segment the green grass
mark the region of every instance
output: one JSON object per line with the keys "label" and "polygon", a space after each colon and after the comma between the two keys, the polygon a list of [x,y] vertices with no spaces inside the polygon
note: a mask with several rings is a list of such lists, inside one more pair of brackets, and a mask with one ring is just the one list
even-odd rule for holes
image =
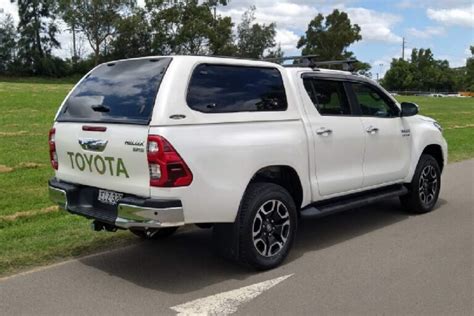
{"label": "green grass", "polygon": [[[126,232],[114,233],[96,233],[89,230],[89,220],[52,209],[52,203],[48,200],[46,182],[53,174],[49,164],[47,136],[57,109],[64,97],[73,85],[73,80],[68,79],[64,82],[54,79],[37,79],[31,80],[27,78],[15,79],[0,77],[0,268],[0,276],[31,267],[104,249],[131,242],[134,238]],[[413,101],[420,105],[422,114],[434,117],[445,127],[445,135],[449,144],[450,162],[474,157],[474,99],[450,98],[400,97],[402,101]]]}
{"label": "green grass", "polygon": [[[126,231],[114,234],[103,232],[94,234],[89,227],[90,221],[77,216],[71,216],[64,212],[55,211],[44,213],[44,209],[52,206],[47,194],[47,181],[53,174],[49,161],[47,138],[56,110],[67,93],[72,87],[72,83],[63,83],[57,80],[44,80],[36,79],[32,82],[23,78],[10,82],[0,82],[0,249],[0,276],[23,269],[111,247],[128,242],[133,238]],[[6,168],[11,168],[11,172],[2,172]]]}
{"label": "green grass", "polygon": [[434,118],[440,123],[444,130],[443,133],[448,143],[448,151],[449,155],[448,160],[451,162],[472,158],[474,157],[474,98],[466,98],[448,97],[440,98],[413,96],[398,96],[397,98],[400,102],[409,101],[417,103],[420,107],[420,114]]}
{"label": "green grass", "polygon": [[35,84],[35,83],[58,84],[74,84],[80,80],[82,76],[80,75],[75,75],[67,77],[60,78],[46,77],[9,77],[11,76],[0,75],[0,82],[19,83]]}

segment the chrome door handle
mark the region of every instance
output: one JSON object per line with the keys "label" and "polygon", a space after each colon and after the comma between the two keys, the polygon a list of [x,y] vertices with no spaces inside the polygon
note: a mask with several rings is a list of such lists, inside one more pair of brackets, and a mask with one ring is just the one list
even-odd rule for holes
{"label": "chrome door handle", "polygon": [[332,130],[328,128],[323,127],[319,129],[316,132],[317,135],[326,136],[327,136],[332,133]]}
{"label": "chrome door handle", "polygon": [[373,126],[369,126],[366,130],[366,132],[370,134],[374,134],[378,132],[379,130],[378,128]]}

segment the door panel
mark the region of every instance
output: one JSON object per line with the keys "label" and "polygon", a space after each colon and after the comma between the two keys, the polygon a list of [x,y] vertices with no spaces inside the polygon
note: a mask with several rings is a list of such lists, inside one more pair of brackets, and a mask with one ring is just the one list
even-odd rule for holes
{"label": "door panel", "polygon": [[407,132],[399,115],[399,109],[388,96],[376,87],[365,83],[351,83],[353,98],[357,105],[362,116],[361,118],[365,133],[366,141],[363,167],[364,177],[363,186],[366,187],[397,181],[403,179],[406,175],[409,166],[410,154],[410,136]]}
{"label": "door panel", "polygon": [[[344,117],[327,117],[312,120],[311,124],[314,135],[316,173],[319,190],[319,194],[323,196],[340,193],[361,188],[363,183],[363,172],[362,165],[364,154],[365,137],[360,119],[356,117]],[[333,132],[329,134],[317,134],[323,129],[329,129]]]}
{"label": "door panel", "polygon": [[365,139],[365,135],[360,118],[351,116],[351,109],[347,97],[343,82],[314,78],[304,78],[304,85],[301,89],[311,131],[310,137],[314,145],[312,154],[317,186],[312,188],[314,196],[327,196],[361,188],[363,183],[363,163]]}
{"label": "door panel", "polygon": [[[406,175],[409,165],[409,151],[410,145],[409,141],[410,137],[401,133],[404,129],[401,118],[387,118],[363,117],[362,121],[366,134],[366,145],[363,170],[364,172],[364,187],[368,186],[372,186],[403,179]],[[370,130],[376,128],[376,131],[368,132]]]}

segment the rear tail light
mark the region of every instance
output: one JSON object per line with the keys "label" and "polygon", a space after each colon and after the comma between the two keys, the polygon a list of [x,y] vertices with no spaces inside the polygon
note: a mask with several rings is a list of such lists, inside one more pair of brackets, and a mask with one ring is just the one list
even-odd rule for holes
{"label": "rear tail light", "polygon": [[177,187],[190,185],[193,179],[193,175],[184,161],[178,153],[168,141],[164,137],[156,135],[148,135],[147,152],[150,177],[150,185],[157,187]]}
{"label": "rear tail light", "polygon": [[49,139],[48,137],[49,149],[51,166],[56,170],[58,169],[58,161],[56,149],[55,140],[55,128],[52,128],[49,132]]}

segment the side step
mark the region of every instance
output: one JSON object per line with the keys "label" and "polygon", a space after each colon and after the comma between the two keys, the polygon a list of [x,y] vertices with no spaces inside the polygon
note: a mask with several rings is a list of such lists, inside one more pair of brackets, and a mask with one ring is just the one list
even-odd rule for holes
{"label": "side step", "polygon": [[301,212],[302,217],[316,217],[323,216],[354,208],[365,206],[378,201],[403,195],[409,192],[406,187],[402,185],[396,185],[354,194],[343,197],[338,197],[314,203],[306,207]]}

